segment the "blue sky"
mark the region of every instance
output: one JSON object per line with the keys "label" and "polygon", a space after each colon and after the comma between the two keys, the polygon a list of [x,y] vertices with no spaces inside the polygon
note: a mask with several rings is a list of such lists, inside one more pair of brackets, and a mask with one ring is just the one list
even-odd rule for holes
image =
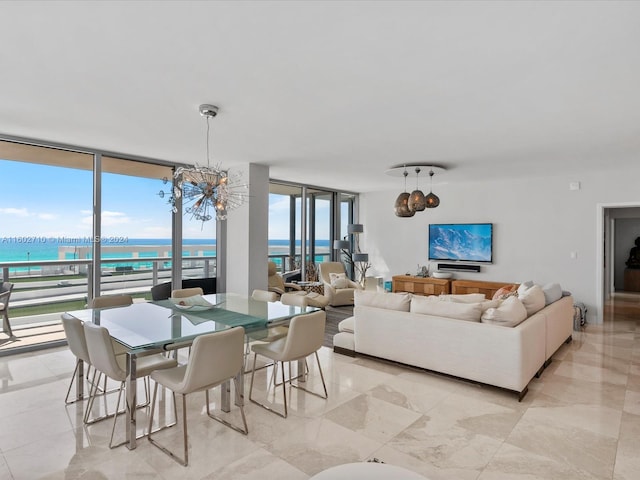
{"label": "blue sky", "polygon": [[[3,187],[2,202],[0,206],[0,237],[38,236],[47,237],[89,237],[92,233],[92,172],[90,171],[19,162],[0,160],[0,177]],[[104,173],[103,178],[103,213],[102,236],[138,238],[171,238],[171,207],[167,202],[167,197],[161,199],[157,193],[162,190],[167,192],[171,189],[160,180]],[[286,239],[289,235],[289,198],[277,195],[269,195],[269,239]],[[185,215],[183,219],[183,238],[215,238],[215,222],[211,221],[204,224]],[[329,239],[329,220],[328,202],[317,202],[318,225],[316,233],[318,239]]]}

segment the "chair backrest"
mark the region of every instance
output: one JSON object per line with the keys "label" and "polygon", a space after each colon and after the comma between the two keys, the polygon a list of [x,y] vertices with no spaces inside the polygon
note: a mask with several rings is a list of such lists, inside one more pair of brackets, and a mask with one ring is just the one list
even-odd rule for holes
{"label": "chair backrest", "polygon": [[61,314],[61,320],[69,348],[72,353],[76,358],[88,363],[91,363],[87,345],[82,321],[65,313]]}
{"label": "chair backrest", "polygon": [[193,342],[184,378],[182,382],[174,392],[184,394],[215,386],[237,375],[242,369],[244,365],[244,336],[245,332],[243,327],[236,327],[199,336]]}
{"label": "chair backrest", "polygon": [[14,284],[10,282],[3,282],[0,286],[0,311],[8,310],[9,301],[10,297]]}
{"label": "chair backrest", "polygon": [[90,361],[94,368],[111,378],[117,381],[124,381],[126,378],[126,371],[118,364],[110,335],[106,328],[86,321],[83,325]]}
{"label": "chair backrest", "polygon": [[133,299],[130,295],[122,294],[123,295],[118,295],[100,296],[93,299],[90,303],[90,308],[101,308],[121,306],[127,306],[133,304]]}
{"label": "chair backrest", "polygon": [[184,298],[199,295],[203,295],[204,293],[202,287],[191,287],[193,288],[176,289],[172,291],[171,296],[173,298]]}
{"label": "chair backrest", "polygon": [[346,274],[344,265],[340,262],[323,262],[318,265],[318,269],[320,278],[322,282],[326,283],[331,284],[330,274],[333,273],[342,274]]}
{"label": "chair backrest", "polygon": [[252,293],[252,299],[260,301],[269,302],[274,302],[278,300],[278,295],[276,292],[272,292],[264,290],[255,289]]}
{"label": "chair backrest", "polygon": [[288,332],[282,354],[283,361],[299,359],[305,357],[318,350],[323,345],[326,319],[325,311],[321,310],[313,313],[297,316],[291,319]]}
{"label": "chair backrest", "polygon": [[166,300],[171,296],[172,286],[171,282],[165,282],[152,286],[150,290],[152,299],[153,301]]}
{"label": "chair backrest", "polygon": [[280,296],[280,300],[282,304],[303,307],[308,307],[308,300],[306,295],[302,295],[294,293],[285,293]]}
{"label": "chair backrest", "polygon": [[277,267],[275,263],[270,261],[268,264],[268,288],[274,288],[278,289],[284,293],[285,290],[284,280],[282,276],[277,273]]}

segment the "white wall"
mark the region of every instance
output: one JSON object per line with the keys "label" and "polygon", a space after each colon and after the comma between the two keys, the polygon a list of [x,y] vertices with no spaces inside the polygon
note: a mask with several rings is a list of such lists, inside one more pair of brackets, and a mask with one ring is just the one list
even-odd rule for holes
{"label": "white wall", "polygon": [[[394,274],[415,273],[418,264],[427,264],[428,223],[465,223],[490,222],[494,224],[494,263],[486,266],[477,274],[455,273],[453,277],[492,281],[519,282],[532,280],[538,283],[559,282],[564,289],[572,292],[576,300],[587,304],[590,322],[601,321],[595,317],[596,305],[597,278],[602,276],[602,264],[598,265],[598,258],[602,257],[603,240],[598,233],[598,217],[602,217],[601,204],[640,202],[640,191],[638,184],[640,169],[622,171],[608,170],[581,174],[532,177],[524,179],[505,179],[472,183],[434,185],[434,191],[442,201],[437,209],[416,213],[415,217],[401,218],[394,216],[393,207],[396,196],[403,190],[400,181],[390,191],[361,194],[360,222],[365,226],[361,249],[369,253],[375,272],[389,281]],[[570,191],[569,182],[581,182],[580,190]],[[576,252],[576,258],[572,260],[570,252]],[[446,181],[446,172],[441,181]]]}

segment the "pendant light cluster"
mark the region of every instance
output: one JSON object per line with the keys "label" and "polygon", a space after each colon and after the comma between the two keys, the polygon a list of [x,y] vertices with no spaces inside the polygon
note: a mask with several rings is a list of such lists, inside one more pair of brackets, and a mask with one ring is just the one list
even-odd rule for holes
{"label": "pendant light cluster", "polygon": [[[438,207],[440,203],[439,197],[432,192],[434,170],[439,170],[444,171],[443,167],[431,165],[415,164],[412,165],[406,164],[404,165],[392,167],[387,173],[391,175],[397,175],[400,171],[404,179],[404,192],[399,195],[395,202],[394,208],[396,216],[403,217],[410,217],[414,216],[416,212],[424,211],[425,209]],[[427,196],[419,189],[419,180],[420,174],[428,170],[430,181],[430,191]],[[416,189],[409,193],[407,191],[407,178],[409,174],[408,168],[413,169],[416,176]]]}

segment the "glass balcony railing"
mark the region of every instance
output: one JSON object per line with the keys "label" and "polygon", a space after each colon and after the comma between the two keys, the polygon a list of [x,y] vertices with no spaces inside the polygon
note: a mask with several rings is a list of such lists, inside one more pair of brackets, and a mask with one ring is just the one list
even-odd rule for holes
{"label": "glass balcony railing", "polygon": [[[13,352],[65,342],[59,315],[66,311],[85,308],[88,299],[93,298],[92,261],[86,259],[19,262],[0,262],[1,281],[8,281],[14,284],[9,304],[9,317],[15,338],[0,338],[0,356],[9,350]],[[112,258],[102,260],[100,276],[100,295],[127,293],[140,301],[151,300],[150,288],[154,285],[171,280],[171,259],[166,257]],[[216,256],[200,256],[196,257],[183,257],[182,264],[183,278],[207,278],[216,276]]]}

